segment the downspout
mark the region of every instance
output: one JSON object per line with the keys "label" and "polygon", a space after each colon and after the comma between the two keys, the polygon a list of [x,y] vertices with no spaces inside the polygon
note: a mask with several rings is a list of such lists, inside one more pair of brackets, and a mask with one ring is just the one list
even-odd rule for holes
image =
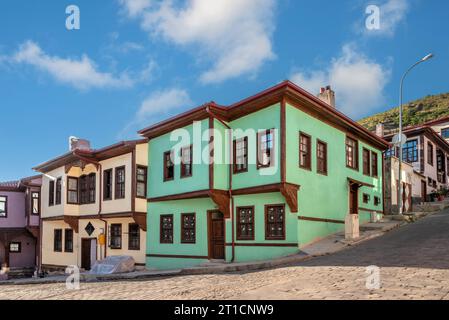
{"label": "downspout", "polygon": [[[99,208],[98,212],[99,220],[103,222],[105,226],[104,231],[105,242],[104,247],[104,258],[108,257],[107,256],[107,222],[106,220],[102,218],[101,214],[102,210],[102,201],[103,197],[102,192],[102,182],[103,178],[102,173],[102,167],[101,163],[98,164],[99,176]],[[101,255],[100,253],[100,257],[101,259]]]}
{"label": "downspout", "polygon": [[232,249],[232,253],[231,264],[235,259],[235,237],[234,214],[234,200],[232,192],[232,169],[233,159],[232,155],[233,151],[232,142],[232,130],[230,126],[211,112],[209,106],[207,106],[206,111],[210,116],[218,121],[222,124],[228,129],[229,139],[229,155],[230,159],[229,164],[229,191],[228,189],[230,200],[231,222],[231,229],[232,239],[231,243]]}

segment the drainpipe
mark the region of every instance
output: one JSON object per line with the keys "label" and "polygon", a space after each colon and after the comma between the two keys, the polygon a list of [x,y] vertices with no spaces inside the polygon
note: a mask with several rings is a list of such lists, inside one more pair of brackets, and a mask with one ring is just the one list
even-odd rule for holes
{"label": "drainpipe", "polygon": [[231,264],[235,259],[235,238],[234,215],[234,198],[232,194],[232,174],[233,176],[232,169],[233,159],[232,155],[233,151],[232,140],[232,130],[230,126],[222,120],[216,117],[216,115],[211,112],[209,106],[207,106],[206,111],[210,116],[218,121],[222,124],[228,129],[229,141],[229,155],[230,159],[229,164],[229,191],[228,189],[230,200],[231,222],[231,229],[232,239],[231,243],[232,247],[232,253]]}
{"label": "drainpipe", "polygon": [[[99,208],[98,212],[99,220],[103,222],[104,222],[105,227],[104,230],[105,241],[104,248],[104,258],[106,258],[107,254],[107,221],[101,217],[102,207],[102,166],[99,162],[99,200]],[[101,258],[101,253],[100,256]]]}

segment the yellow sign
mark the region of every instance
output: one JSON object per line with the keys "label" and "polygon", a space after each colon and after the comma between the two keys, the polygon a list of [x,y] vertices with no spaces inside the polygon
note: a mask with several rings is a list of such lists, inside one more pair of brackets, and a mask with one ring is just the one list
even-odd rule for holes
{"label": "yellow sign", "polygon": [[99,245],[105,245],[106,239],[104,234],[100,234],[98,237]]}

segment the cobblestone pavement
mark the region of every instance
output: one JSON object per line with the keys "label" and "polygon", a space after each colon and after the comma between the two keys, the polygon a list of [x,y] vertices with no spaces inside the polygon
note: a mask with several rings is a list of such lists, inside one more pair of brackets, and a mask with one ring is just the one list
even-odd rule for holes
{"label": "cobblestone pavement", "polygon": [[[184,276],[169,278],[158,278],[141,281],[90,283],[81,283],[81,290],[67,290],[63,284],[26,285],[20,286],[1,286],[0,299],[225,299],[449,299],[449,211],[424,218],[416,223],[391,232],[383,236],[331,255],[316,258],[291,266],[258,272],[211,275]],[[375,265],[380,267],[381,288],[377,290],[367,290],[366,285],[366,266]]]}

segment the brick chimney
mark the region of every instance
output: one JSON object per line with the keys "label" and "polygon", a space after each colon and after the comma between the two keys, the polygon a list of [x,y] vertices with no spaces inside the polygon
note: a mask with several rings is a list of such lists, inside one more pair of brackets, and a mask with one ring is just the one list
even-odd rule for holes
{"label": "brick chimney", "polygon": [[90,143],[89,141],[85,139],[82,139],[72,136],[70,137],[69,138],[69,145],[70,151],[80,150],[83,151],[89,151],[91,150]]}
{"label": "brick chimney", "polygon": [[331,86],[326,86],[325,88],[321,88],[320,91],[320,92],[317,96],[318,98],[329,105],[334,108],[336,107],[335,100],[335,93],[331,88]]}
{"label": "brick chimney", "polygon": [[383,138],[384,136],[384,124],[382,123],[380,123],[376,125],[376,130],[375,134],[379,137]]}

